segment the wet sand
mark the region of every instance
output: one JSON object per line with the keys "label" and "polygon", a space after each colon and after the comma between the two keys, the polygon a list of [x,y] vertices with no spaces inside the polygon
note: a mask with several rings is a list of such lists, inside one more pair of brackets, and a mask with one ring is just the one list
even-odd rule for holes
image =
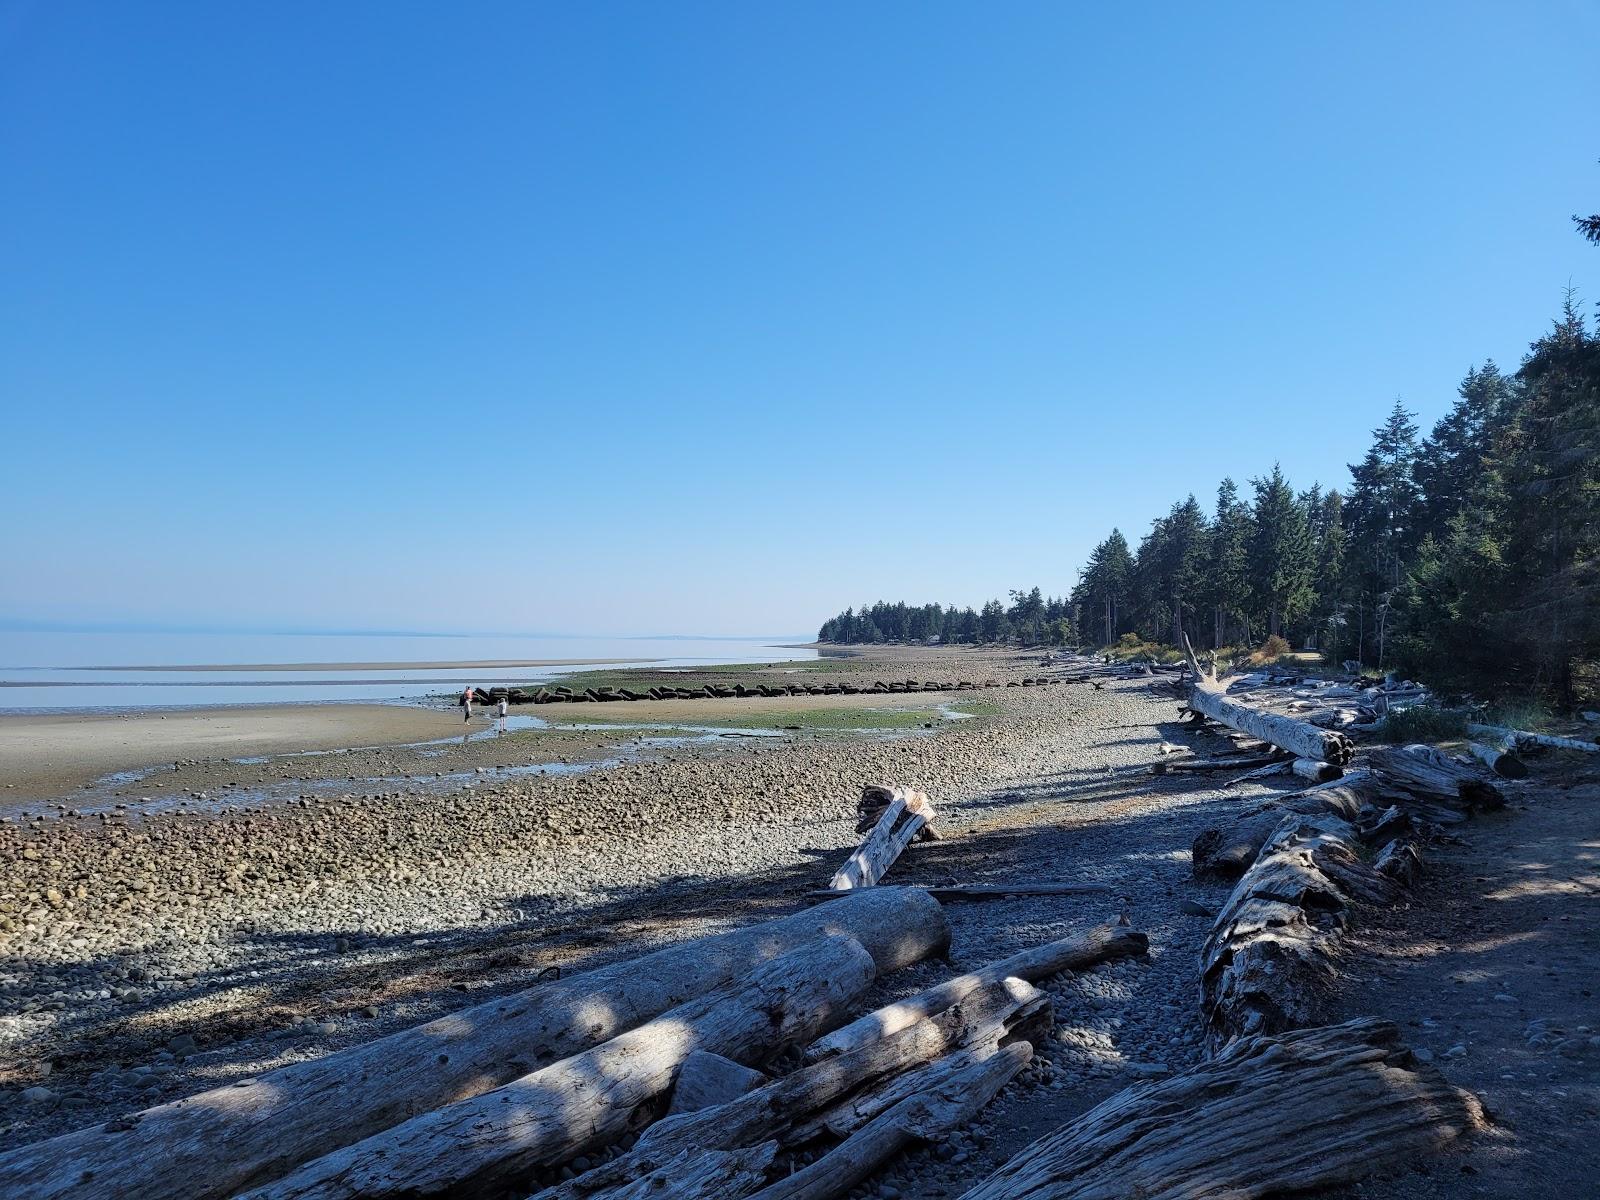
{"label": "wet sand", "polygon": [[0,789],[31,797],[57,795],[117,771],[136,770],[187,758],[251,756],[361,746],[393,745],[445,737],[462,731],[460,711],[382,704],[308,704],[247,706],[195,711],[0,716]]}

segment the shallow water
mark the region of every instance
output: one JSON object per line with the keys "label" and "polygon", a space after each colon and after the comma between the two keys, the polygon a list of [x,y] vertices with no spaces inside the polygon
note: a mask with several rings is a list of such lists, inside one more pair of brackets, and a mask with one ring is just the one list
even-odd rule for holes
{"label": "shallow water", "polygon": [[[335,701],[406,701],[460,690],[463,686],[532,685],[591,668],[583,665],[460,668],[405,665],[423,663],[601,660],[616,666],[684,667],[813,660],[817,652],[778,645],[775,639],[628,638],[250,634],[65,633],[0,631],[0,711],[81,710]],[[323,670],[198,670],[214,664],[346,664]]]}

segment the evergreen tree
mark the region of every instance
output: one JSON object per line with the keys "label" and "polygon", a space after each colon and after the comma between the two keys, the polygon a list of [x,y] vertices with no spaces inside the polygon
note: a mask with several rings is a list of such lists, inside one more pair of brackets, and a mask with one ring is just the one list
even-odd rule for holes
{"label": "evergreen tree", "polygon": [[1229,621],[1246,625],[1245,636],[1248,640],[1247,615],[1250,601],[1249,558],[1252,519],[1249,506],[1238,499],[1237,487],[1231,478],[1225,478],[1219,488],[1212,526],[1211,552],[1208,575],[1210,603],[1213,615],[1212,648],[1221,648],[1227,641]]}
{"label": "evergreen tree", "polygon": [[1449,413],[1438,421],[1416,457],[1415,480],[1419,496],[1417,530],[1420,537],[1432,536],[1439,544],[1447,540],[1448,527],[1464,506],[1483,469],[1482,461],[1494,437],[1509,417],[1514,404],[1514,387],[1491,360],[1479,368],[1472,368],[1457,389],[1459,397]]}
{"label": "evergreen tree", "polygon": [[1298,618],[1311,603],[1312,551],[1306,514],[1277,463],[1269,477],[1252,481],[1255,491],[1249,561],[1257,604],[1267,617],[1269,635],[1281,634],[1288,623]]}
{"label": "evergreen tree", "polygon": [[1387,631],[1389,603],[1400,582],[1417,539],[1414,526],[1418,497],[1414,473],[1417,454],[1417,426],[1397,399],[1388,420],[1373,432],[1373,445],[1361,463],[1351,465],[1352,486],[1346,498],[1344,516],[1352,545],[1357,548],[1352,560],[1358,621],[1357,655],[1366,661],[1369,647],[1374,648],[1381,666],[1383,642]]}

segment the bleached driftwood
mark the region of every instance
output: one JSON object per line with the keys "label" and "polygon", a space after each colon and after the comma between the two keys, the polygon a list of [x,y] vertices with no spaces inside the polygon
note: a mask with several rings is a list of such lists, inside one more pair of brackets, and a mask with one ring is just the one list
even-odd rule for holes
{"label": "bleached driftwood", "polygon": [[1071,1123],[1031,1144],[960,1200],[1247,1200],[1332,1187],[1437,1150],[1486,1127],[1478,1099],[1450,1084],[1432,1065],[1421,1063],[1401,1043],[1396,1025],[1365,1018],[1335,1026],[1241,1040],[1207,1063],[1169,1079],[1130,1087]]}
{"label": "bleached driftwood", "polygon": [[1307,817],[1296,814],[1284,818],[1228,898],[1204,944],[1201,960],[1202,1005],[1208,1042],[1213,1050],[1239,1037],[1315,1025],[1328,1017],[1337,940],[1353,900],[1386,905],[1399,895],[1399,884],[1365,863],[1359,853],[1355,826],[1332,815]]}
{"label": "bleached driftwood", "polygon": [[726,1103],[768,1082],[767,1076],[721,1055],[703,1051],[693,1051],[685,1060],[677,1075],[667,1116],[691,1112]]}
{"label": "bleached driftwood", "polygon": [[1025,1041],[1003,1046],[992,1055],[981,1059],[959,1056],[939,1062],[937,1077],[926,1079],[922,1092],[904,1099],[872,1120],[831,1151],[799,1171],[756,1193],[750,1200],[835,1200],[877,1171],[885,1162],[917,1141],[935,1141],[971,1121],[996,1093],[1030,1062],[1034,1048]]}
{"label": "bleached driftwood", "polygon": [[1502,778],[1521,779],[1527,777],[1528,769],[1525,763],[1511,750],[1503,745],[1494,745],[1481,742],[1470,742],[1468,748],[1470,753],[1496,775]]}
{"label": "bleached driftwood", "polygon": [[1193,675],[1188,698],[1189,709],[1217,722],[1288,751],[1297,757],[1329,762],[1341,766],[1348,765],[1354,753],[1354,744],[1348,736],[1284,715],[1264,711],[1228,697],[1224,685],[1213,675],[1202,671],[1191,647],[1187,648]]}
{"label": "bleached driftwood", "polygon": [[246,1194],[249,1200],[421,1200],[425,1197],[487,1192],[531,1170],[568,1159],[586,1146],[613,1140],[629,1130],[640,1111],[668,1091],[685,1058],[697,1048],[741,1060],[765,1059],[837,1022],[876,977],[872,958],[854,938],[832,937],[811,942],[753,970],[744,980],[682,1006],[583,1053],[559,1061],[481,1096],[423,1115],[309,1163],[284,1178]]}
{"label": "bleached driftwood", "polygon": [[857,848],[830,881],[829,888],[835,892],[874,887],[906,847],[934,818],[934,809],[923,792],[896,788],[892,800],[883,810],[869,835]]}
{"label": "bleached driftwood", "polygon": [[777,1143],[768,1141],[754,1146],[725,1150],[687,1149],[659,1167],[603,1193],[595,1193],[597,1200],[741,1200],[765,1185],[769,1167],[779,1148]]}
{"label": "bleached driftwood", "polygon": [[295,1167],[426,1111],[480,1094],[543,1065],[587,1049],[714,988],[743,977],[765,960],[828,934],[849,934],[862,943],[885,974],[948,948],[950,929],[936,900],[899,887],[866,890],[831,905],[672,947],[608,967],[539,985],[342,1052],[289,1066],[147,1110],[128,1123],[98,1125],[0,1154],[0,1193],[49,1200],[94,1200],[110,1194],[145,1200],[214,1200],[279,1177]]}
{"label": "bleached driftwood", "polygon": [[1151,774],[1160,775],[1193,774],[1264,767],[1283,762],[1283,756],[1278,753],[1243,758],[1237,757],[1221,759],[1188,759],[1150,764]]}
{"label": "bleached driftwood", "polygon": [[1467,726],[1468,732],[1475,736],[1502,739],[1514,747],[1535,746],[1552,749],[1563,749],[1589,753],[1600,753],[1600,742],[1518,730],[1474,723]]}
{"label": "bleached driftwood", "polygon": [[1403,747],[1383,747],[1372,750],[1368,756],[1369,766],[1380,774],[1387,785],[1405,792],[1419,800],[1464,812],[1479,808],[1496,808],[1503,805],[1504,797],[1498,786],[1469,760],[1456,758],[1430,746],[1416,744]]}
{"label": "bleached driftwood", "polygon": [[874,1088],[880,1081],[903,1078],[962,1045],[997,1045],[1013,1035],[1029,1037],[1028,1023],[1035,1019],[1038,993],[1020,981],[1010,978],[966,994],[960,1003],[833,1056],[804,1067],[725,1104],[663,1120],[648,1127],[632,1150],[575,1178],[539,1193],[535,1200],[611,1200],[613,1190],[670,1164],[676,1157],[698,1150],[726,1150],[759,1142],[793,1145],[809,1140],[826,1127],[827,1115],[846,1097]]}
{"label": "bleached driftwood", "polygon": [[1341,778],[1344,772],[1342,767],[1329,762],[1304,758],[1296,758],[1290,766],[1293,774],[1312,783],[1327,783]]}
{"label": "bleached driftwood", "polygon": [[1144,953],[1148,947],[1148,936],[1130,928],[1107,925],[1023,951],[969,973],[954,978],[907,999],[877,1010],[813,1042],[805,1051],[807,1060],[815,1061],[876,1040],[888,1033],[957,1003],[973,990],[1014,976],[1032,983],[1069,970],[1080,970],[1100,962]]}

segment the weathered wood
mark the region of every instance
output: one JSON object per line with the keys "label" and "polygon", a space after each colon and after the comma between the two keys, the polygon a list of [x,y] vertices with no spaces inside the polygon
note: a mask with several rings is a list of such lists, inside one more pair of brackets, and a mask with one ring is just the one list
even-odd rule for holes
{"label": "weathered wood", "polygon": [[992,1055],[975,1061],[960,1055],[941,1061],[939,1078],[928,1080],[922,1093],[906,1098],[862,1127],[834,1149],[801,1170],[756,1193],[751,1200],[835,1200],[872,1175],[891,1158],[915,1142],[936,1140],[971,1121],[989,1100],[1032,1059],[1033,1047],[1024,1041],[1002,1047]]}
{"label": "weathered wood", "polygon": [[1600,742],[1565,737],[1473,723],[1466,726],[1470,735],[1500,739],[1517,748],[1533,746],[1555,749],[1563,749],[1589,753],[1600,753]]}
{"label": "weathered wood", "polygon": [[413,1116],[487,1091],[537,1067],[588,1048],[743,975],[764,961],[827,934],[849,934],[862,943],[885,974],[948,948],[949,926],[936,900],[900,887],[862,891],[835,904],[665,949],[602,969],[548,982],[324,1058],[293,1065],[144,1111],[131,1124],[99,1125],[0,1154],[0,1193],[49,1200],[88,1200],[119,1195],[149,1200],[207,1200],[230,1195]]}
{"label": "weathered wood", "polygon": [[932,823],[935,813],[926,796],[918,791],[897,788],[891,801],[883,810],[871,832],[830,881],[829,888],[838,891],[874,887],[916,835]]}
{"label": "weathered wood", "polygon": [[1201,962],[1202,1007],[1209,1046],[1214,1050],[1236,1038],[1314,1025],[1328,1018],[1334,973],[1333,963],[1338,937],[1352,902],[1389,903],[1399,894],[1399,885],[1361,860],[1355,827],[1332,815],[1309,817],[1294,814],[1283,819],[1223,906],[1203,946]]}
{"label": "weathered wood", "polygon": [[1501,778],[1518,779],[1526,778],[1528,771],[1526,764],[1510,750],[1503,747],[1477,742],[1471,742],[1468,747],[1471,754]]}
{"label": "weathered wood", "polygon": [[1329,762],[1304,758],[1296,758],[1290,766],[1293,774],[1312,783],[1327,783],[1341,778],[1344,772],[1342,767]]}
{"label": "weathered wood", "polygon": [[1281,754],[1274,753],[1247,758],[1233,757],[1222,759],[1199,759],[1152,763],[1150,769],[1152,774],[1161,775],[1187,774],[1264,767],[1283,761]]}
{"label": "weathered wood", "polygon": [[863,995],[876,975],[872,958],[854,938],[832,937],[809,943],[755,969],[744,980],[672,1010],[605,1043],[477,1097],[416,1118],[305,1165],[285,1178],[246,1194],[250,1200],[414,1200],[451,1194],[486,1192],[524,1173],[568,1159],[587,1146],[612,1141],[626,1132],[644,1110],[668,1090],[687,1055],[698,1048],[738,1059],[766,1058],[834,1024]]}
{"label": "weathered wood", "polygon": [[696,1050],[687,1057],[677,1075],[667,1116],[692,1112],[728,1102],[768,1082],[767,1076],[721,1055]]}
{"label": "weathered wood", "polygon": [[973,1041],[996,1041],[1030,1018],[1030,997],[1017,991],[1018,980],[1005,980],[964,995],[961,1002],[879,1038],[804,1067],[726,1104],[692,1113],[668,1117],[648,1127],[631,1151],[537,1195],[536,1200],[577,1200],[602,1195],[695,1149],[725,1149],[768,1140],[791,1146],[815,1137],[824,1126],[817,1116],[854,1091],[910,1071]]}
{"label": "weathered wood", "polygon": [[1130,928],[1105,925],[1057,941],[1030,948],[974,971],[958,976],[914,996],[879,1009],[813,1042],[805,1051],[807,1060],[815,1061],[873,1041],[897,1029],[960,1002],[963,997],[977,989],[1013,977],[1033,983],[1068,970],[1080,970],[1100,962],[1144,953],[1148,947],[1148,936]]}
{"label": "weathered wood", "polygon": [[[941,902],[979,901],[1012,897],[1104,894],[1112,891],[1110,885],[1098,883],[1032,882],[1019,882],[1003,884],[958,884],[925,886],[903,885],[924,892]],[[820,889],[808,893],[809,898],[820,900],[834,899],[850,894],[849,890]]]}
{"label": "weathered wood", "polygon": [[1287,716],[1268,712],[1227,697],[1225,688],[1215,677],[1202,671],[1190,647],[1188,653],[1193,676],[1188,697],[1190,709],[1210,719],[1290,752],[1297,757],[1329,762],[1341,766],[1347,765],[1353,756],[1354,744],[1348,736]]}
{"label": "weathered wood", "polygon": [[1211,877],[1237,880],[1256,859],[1262,847],[1283,819],[1283,812],[1275,807],[1246,816],[1224,828],[1204,831],[1195,838],[1192,847],[1192,873],[1199,878]]}
{"label": "weathered wood", "polygon": [[[1048,996],[1027,982],[1013,977],[968,995],[959,1007],[967,1026],[959,1053],[972,1062],[993,1055],[1001,1046],[1024,1040],[1037,1049],[1054,1025],[1053,1007]],[[936,1084],[949,1069],[948,1057],[897,1074],[885,1076],[819,1113],[809,1121],[793,1126],[789,1140],[803,1142],[825,1133],[843,1139],[907,1097],[920,1094]]]}
{"label": "weathered wood", "polygon": [[1416,1061],[1392,1024],[1365,1018],[1342,1025],[1237,1041],[1216,1059],[1169,1079],[1127,1088],[1083,1116],[1030,1145],[960,1200],[1249,1200],[1332,1187],[1411,1160],[1486,1128],[1481,1106],[1474,1096],[1451,1085],[1433,1066]]}
{"label": "weathered wood", "polygon": [[769,1167],[779,1148],[776,1142],[765,1142],[755,1146],[724,1150],[687,1149],[668,1162],[644,1175],[601,1193],[591,1193],[598,1200],[740,1200],[765,1185]]}
{"label": "weathered wood", "polygon": [[1430,746],[1416,744],[1403,747],[1383,747],[1372,750],[1368,756],[1369,766],[1380,774],[1387,785],[1401,790],[1421,800],[1465,811],[1481,808],[1497,808],[1504,804],[1503,792],[1470,760],[1458,759]]}

